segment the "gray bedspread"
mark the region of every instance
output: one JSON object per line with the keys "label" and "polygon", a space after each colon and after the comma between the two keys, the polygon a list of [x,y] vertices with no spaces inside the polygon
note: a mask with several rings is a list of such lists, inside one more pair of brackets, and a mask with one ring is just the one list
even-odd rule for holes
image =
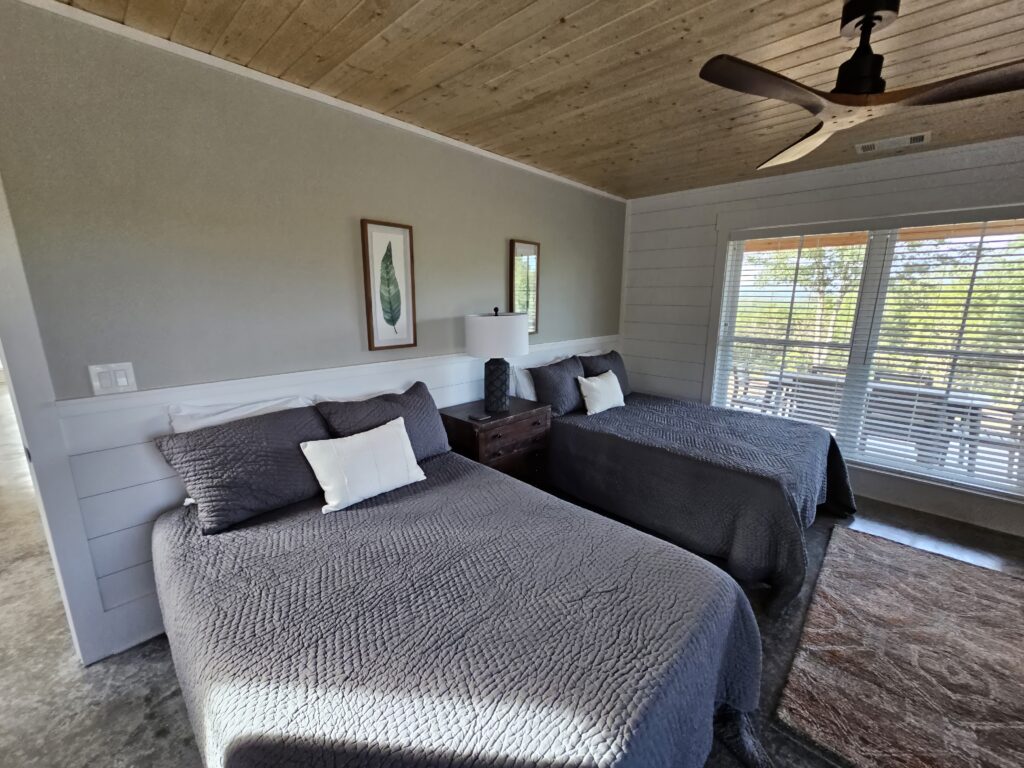
{"label": "gray bedspread", "polygon": [[760,640],[748,601],[724,571],[677,547],[552,497],[452,453],[422,463],[428,480],[388,493],[341,512],[322,515],[320,498],[262,516],[219,535],[202,536],[190,508],[168,512],[155,523],[153,545],[158,594],[181,687],[207,767],[323,766],[474,766],[599,766],[684,768],[702,766],[711,746],[715,710],[750,712],[759,704]]}
{"label": "gray bedspread", "polygon": [[590,505],[634,523],[701,555],[719,558],[734,576],[744,582],[767,582],[775,589],[771,609],[780,610],[799,592],[804,579],[807,560],[803,531],[814,522],[817,507],[824,503],[837,514],[853,514],[855,507],[845,463],[829,431],[797,421],[642,394],[628,395],[625,406],[591,416],[578,413],[556,418],[552,424],[548,474],[553,487]]}

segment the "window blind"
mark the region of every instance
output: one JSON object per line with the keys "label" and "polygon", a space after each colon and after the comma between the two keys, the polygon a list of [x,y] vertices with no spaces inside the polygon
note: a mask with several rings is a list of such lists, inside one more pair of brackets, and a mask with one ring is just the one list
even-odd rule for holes
{"label": "window blind", "polygon": [[856,306],[869,234],[863,233],[750,241],[732,245],[715,385],[716,399],[732,407],[807,420],[833,431],[837,430],[843,383],[852,346]]}
{"label": "window blind", "polygon": [[809,421],[831,430],[851,461],[962,485],[1024,496],[1024,219],[748,241],[730,244],[713,394],[715,404]]}

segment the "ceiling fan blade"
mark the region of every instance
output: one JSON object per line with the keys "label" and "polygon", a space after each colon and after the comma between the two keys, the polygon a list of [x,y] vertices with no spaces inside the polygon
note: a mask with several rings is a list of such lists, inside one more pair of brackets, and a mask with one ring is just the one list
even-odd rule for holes
{"label": "ceiling fan blade", "polygon": [[765,162],[758,166],[758,170],[791,162],[803,157],[824,143],[832,135],[832,131],[822,131],[823,123],[819,123],[813,130],[791,145]]}
{"label": "ceiling fan blade", "polygon": [[699,72],[700,77],[710,83],[748,94],[792,103],[802,107],[815,116],[825,109],[828,103],[822,94],[815,90],[770,70],[729,55],[717,55],[707,61]]}
{"label": "ceiling fan blade", "polygon": [[[913,106],[921,106],[953,102],[1024,89],[1024,59],[1014,62],[985,69],[892,94],[893,100],[902,105]],[[905,96],[899,95],[906,92]]]}

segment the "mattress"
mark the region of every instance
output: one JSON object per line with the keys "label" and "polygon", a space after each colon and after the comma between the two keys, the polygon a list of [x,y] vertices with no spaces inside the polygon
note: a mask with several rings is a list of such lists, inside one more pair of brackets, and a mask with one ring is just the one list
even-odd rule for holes
{"label": "mattress", "polygon": [[191,508],[165,513],[155,524],[153,544],[157,589],[177,673],[203,758],[209,768],[283,766],[597,766],[686,768],[702,766],[711,747],[714,713],[752,712],[758,705],[761,643],[748,601],[732,579],[718,568],[672,545],[548,495],[452,453],[422,462],[427,480],[377,497],[341,512],[323,515],[320,498],[265,515],[216,536],[201,536]]}
{"label": "mattress", "polygon": [[770,610],[780,611],[801,591],[807,564],[804,530],[814,522],[818,506],[825,505],[835,514],[852,514],[856,508],[845,463],[831,434],[820,427],[792,420],[643,394],[626,396],[626,405],[591,416],[575,412],[552,421],[548,468],[550,483],[561,492],[657,534],[693,552],[720,560],[728,571],[743,582],[766,582],[774,588]]}

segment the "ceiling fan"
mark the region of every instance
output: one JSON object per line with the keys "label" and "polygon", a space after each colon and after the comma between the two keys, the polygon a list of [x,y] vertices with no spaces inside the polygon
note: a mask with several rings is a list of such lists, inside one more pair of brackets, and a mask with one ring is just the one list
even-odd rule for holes
{"label": "ceiling fan", "polygon": [[748,94],[785,101],[802,107],[821,121],[813,130],[759,166],[759,169],[788,163],[807,155],[836,133],[877,117],[908,107],[947,103],[1024,89],[1024,59],[924,85],[885,93],[886,82],[881,76],[883,56],[872,51],[870,41],[872,32],[885,27],[897,19],[901,0],[845,0],[842,13],[841,34],[849,39],[859,35],[859,45],[851,58],[840,66],[835,88],[829,93],[809,87],[772,71],[729,55],[718,55],[707,61],[699,72],[701,78],[714,84]]}

